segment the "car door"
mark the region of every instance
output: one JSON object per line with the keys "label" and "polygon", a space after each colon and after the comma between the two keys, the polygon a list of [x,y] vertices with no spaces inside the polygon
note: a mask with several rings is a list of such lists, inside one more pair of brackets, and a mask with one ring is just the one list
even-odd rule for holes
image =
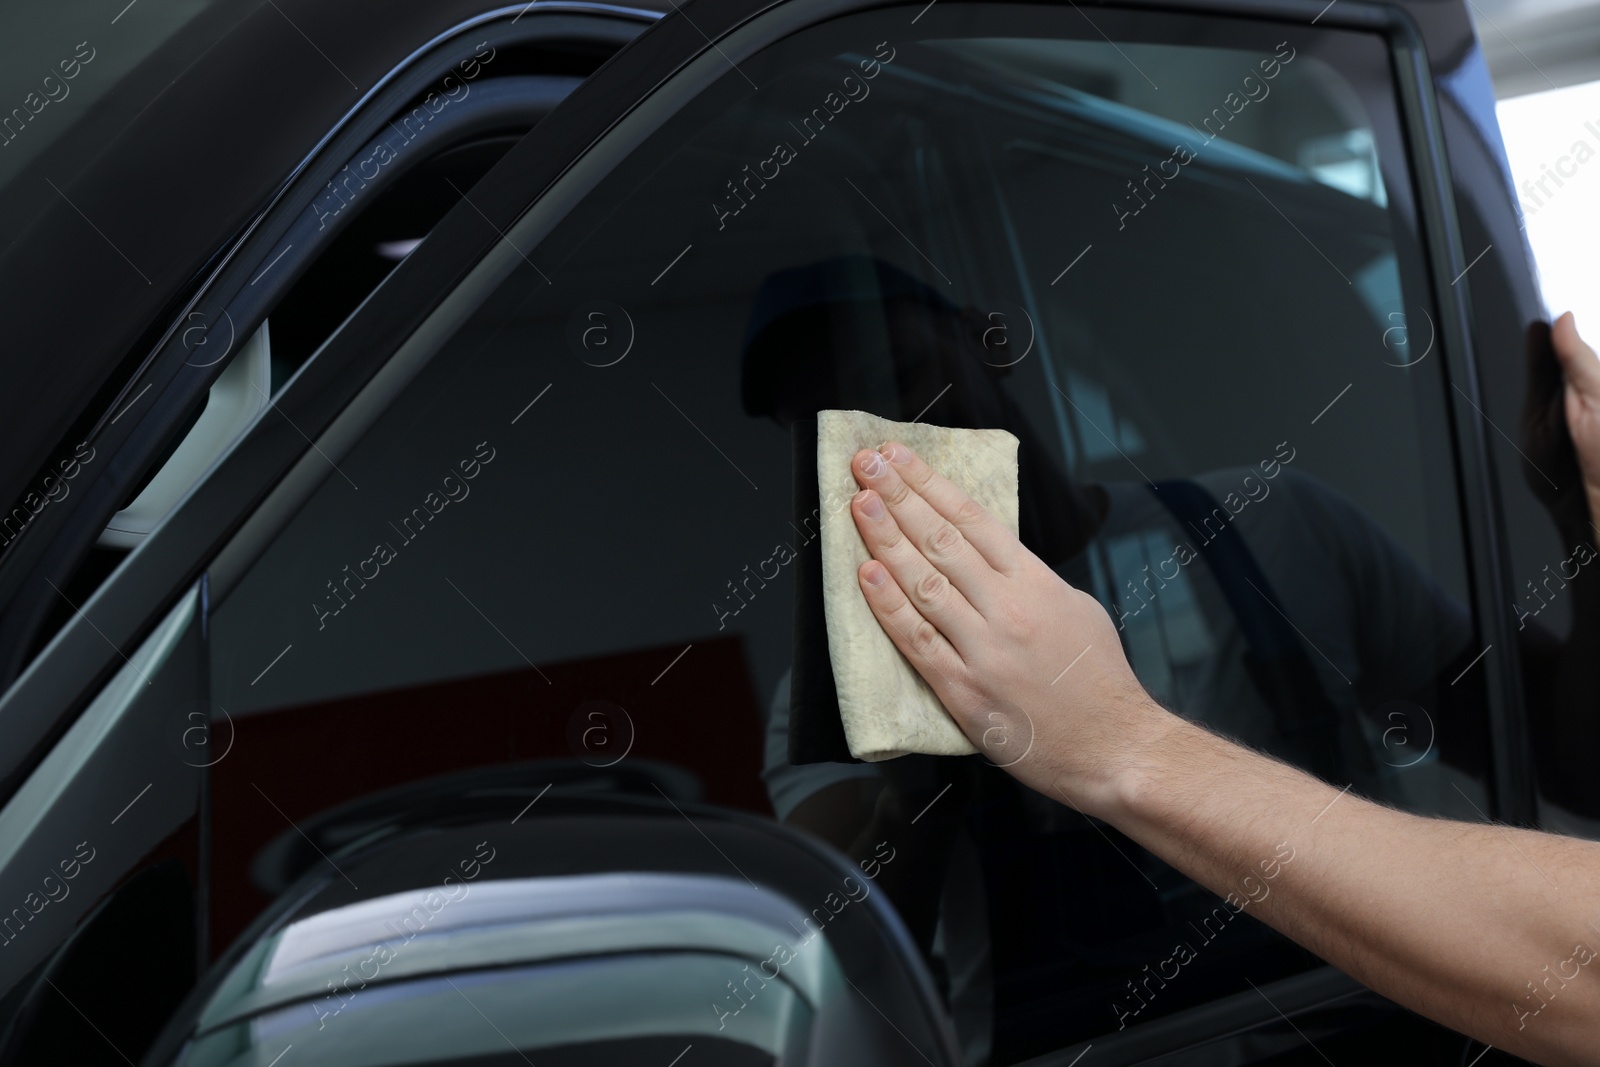
{"label": "car door", "polygon": [[[8,532],[7,574],[24,590],[9,606],[34,620],[7,648],[31,670],[6,693],[5,849],[0,872],[12,900],[0,937],[7,947],[0,1007],[0,1060],[17,1063],[61,1054],[75,1062],[118,1062],[141,1053],[211,959],[207,766],[228,752],[228,734],[212,749],[209,708],[201,648],[206,584],[172,570],[146,585],[135,576],[143,566],[204,567],[195,541],[182,535],[156,543],[152,536],[217,459],[273,407],[271,398],[384,276],[410,253],[460,195],[591,71],[656,17],[642,10],[571,4],[523,18],[515,8],[468,19],[420,47],[331,132],[267,205],[239,205],[258,217],[247,233],[214,254],[222,263],[189,305],[155,328],[165,336],[91,435],[52,481],[49,512]],[[131,990],[121,977],[132,971],[147,976]],[[29,603],[31,585],[49,592],[48,600]],[[234,480],[233,491],[255,493],[248,480]]]}
{"label": "car door", "polygon": [[1023,540],[1108,607],[1144,685],[1177,709],[1362,792],[1417,810],[1478,819],[1501,811],[1489,724],[1507,716],[1493,645],[1506,622],[1478,610],[1496,572],[1483,554],[1482,472],[1456,440],[1481,440],[1450,399],[1472,385],[1438,225],[1449,225],[1427,141],[1432,102],[1411,26],[1374,8],[1340,4],[1318,20],[1000,4],[882,7],[793,1],[757,16],[734,4],[694,4],[584,86],[494,168],[274,398],[289,426],[261,421],[151,540],[206,536],[205,660],[214,725],[236,740],[209,772],[213,936],[234,937],[281,887],[260,869],[274,842],[320,812],[436,772],[534,759],[672,764],[712,803],[787,822],[866,863],[883,840],[898,842],[881,884],[922,944],[970,1063],[1139,1062],[1166,1056],[1248,1062],[1388,1054],[1459,1057],[1466,1043],[1365,992],[1247,915],[1318,828],[1243,866],[1237,891],[1221,901],[1107,827],[1013,786],[994,759],[853,764],[802,731],[820,723],[811,592],[824,509],[810,482],[808,420],[820,408],[863,408],[894,419],[1009,428],[1023,441]]}
{"label": "car door", "polygon": [[[1506,624],[1475,609],[1494,570],[1482,552],[1481,469],[1451,442],[1481,433],[1452,403],[1472,382],[1437,226],[1446,224],[1419,43],[1406,20],[1353,4],[1298,23],[1232,15],[960,4],[871,9],[792,2],[747,21],[734,7],[698,6],[598,78],[472,192],[451,236],[488,231],[492,247],[458,286],[421,295],[471,254],[443,248],[406,266],[328,349],[382,340],[393,356],[218,559],[210,655],[213,695],[239,729],[239,760],[214,769],[216,831],[237,850],[214,868],[249,916],[269,899],[250,863],[290,821],[413,777],[424,749],[464,766],[615,752],[689,769],[712,802],[782,818],[851,853],[896,830],[909,841],[888,892],[923,944],[971,1062],[1068,1062],[1086,1050],[1125,1063],[1166,1054],[1255,1060],[1406,1047],[1419,1056],[1460,1054],[1465,1042],[1365,993],[1246,914],[1317,829],[1242,868],[1238,892],[1220,901],[1107,827],[1012,786],[991,760],[857,765],[796,736],[815,716],[817,637],[807,611],[818,521],[839,503],[809,496],[807,419],[821,408],[863,408],[895,419],[1010,428],[1023,441],[1023,540],[1107,604],[1145,686],[1177,709],[1340,783],[1411,809],[1477,820],[1499,810],[1490,724],[1506,716],[1492,646]],[[437,309],[396,329],[386,321],[422,299]]]}

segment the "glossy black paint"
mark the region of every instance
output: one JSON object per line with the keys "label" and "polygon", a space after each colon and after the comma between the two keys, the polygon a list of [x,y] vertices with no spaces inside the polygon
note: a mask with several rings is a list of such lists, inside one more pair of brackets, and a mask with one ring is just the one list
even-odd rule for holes
{"label": "glossy black paint", "polygon": [[[203,395],[220,367],[194,367],[184,324],[221,321],[225,311],[238,332],[253,331],[283,288],[256,290],[250,283],[330,178],[382,126],[387,115],[473,50],[478,39],[606,42],[616,48],[647,24],[643,18],[558,10],[513,21],[514,8],[495,22],[443,43],[395,77],[371,103],[330,137],[327,145],[274,200],[279,209],[264,226],[258,219],[188,308],[171,322],[167,335],[125,389],[131,398],[148,389],[136,410],[94,438],[95,462],[85,465],[65,500],[45,508],[0,559],[0,668],[0,678],[19,668],[30,636],[140,471]],[[77,605],[94,623],[78,615],[57,637],[66,647],[51,656],[73,665],[66,675],[32,672],[14,685],[0,707],[27,691],[37,695],[15,703],[17,735],[0,760],[0,796],[7,795],[67,721],[60,715],[33,713],[78,702],[123,661],[116,649],[129,648],[156,617],[148,614],[128,631],[117,605],[147,604],[143,597],[99,596]],[[174,581],[161,596],[168,599],[199,574],[225,532],[276,479],[272,473],[225,475],[229,489],[217,504],[202,505],[204,534],[180,521],[170,536],[154,538],[124,565],[140,570],[160,557],[159,572]],[[376,366],[361,365],[350,382],[338,386],[321,376],[316,359],[311,365],[312,391],[331,403],[315,413],[294,411],[283,396],[277,402],[280,418],[269,417],[258,429],[279,440],[277,455],[288,456],[333,415]],[[75,674],[74,696],[53,687]],[[82,637],[88,636],[111,658],[101,658]],[[484,218],[465,208],[482,228]]]}
{"label": "glossy black paint", "polygon": [[[340,120],[416,49],[467,20],[508,5],[487,0],[410,0],[330,4],[218,0],[9,183],[0,208],[0,288],[6,295],[5,359],[0,365],[0,499],[10,505],[53,460],[59,442],[98,436],[118,409],[135,370],[235,234],[244,231]],[[102,47],[115,49],[115,28],[108,26]]]}
{"label": "glossy black paint", "polygon": [[[586,74],[652,19],[648,10],[579,3],[548,3],[524,22],[517,7],[498,7],[452,26],[448,40],[433,40],[419,24],[412,51],[398,69],[386,70],[359,108],[306,131],[284,160],[260,160],[261,167],[282,176],[274,189],[250,193],[249,212],[239,220],[212,229],[190,269],[208,274],[185,282],[180,297],[189,303],[159,312],[109,380],[115,394],[74,401],[87,421],[71,430],[66,454],[87,455],[57,502],[45,504],[19,534],[4,522],[21,523],[41,501],[37,488],[53,470],[60,475],[62,458],[54,454],[34,481],[22,511],[7,511],[0,525],[0,684],[8,684],[31,656],[51,611],[74,599],[64,592],[102,526],[221,369],[190,358],[211,336],[206,332],[235,296],[221,272],[240,255],[270,204],[282,206],[289,189],[327,181],[308,157],[341,156],[341,144],[372,134],[361,122],[388,97],[391,107],[427,86],[430,64],[420,54],[460,49],[463,36],[479,29],[506,42],[533,34],[545,38],[544,48],[573,73]],[[237,114],[199,85],[193,112],[184,119],[190,129],[236,121]],[[59,301],[52,313],[72,322],[116,320],[73,314],[73,296],[63,279],[57,279]],[[30,412],[47,409],[47,398],[22,381],[10,396],[31,397]],[[67,234],[54,239],[59,249],[50,258],[80,255]],[[138,196],[113,210],[142,216]],[[82,224],[80,196],[70,190],[74,217]],[[214,303],[193,303],[200,286]],[[241,330],[254,329],[248,320],[229,324]],[[121,261],[118,249],[102,241],[103,247]],[[270,41],[257,35],[256,46],[265,49]]]}

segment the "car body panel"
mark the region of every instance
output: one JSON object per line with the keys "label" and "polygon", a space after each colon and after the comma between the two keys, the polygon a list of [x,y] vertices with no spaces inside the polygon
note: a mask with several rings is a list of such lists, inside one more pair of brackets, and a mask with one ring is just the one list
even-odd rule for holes
{"label": "car body panel", "polygon": [[[11,458],[0,476],[0,499],[15,500],[60,439],[93,436],[115,412],[130,375],[234,235],[242,232],[351,112],[430,41],[509,6],[476,0],[407,0],[398,4],[354,3],[328,4],[219,0],[27,167],[9,183],[0,218],[6,249],[0,256],[0,283],[16,316],[8,326],[0,396],[0,452]],[[46,262],[66,264],[75,285],[95,294],[94,314],[72,314],[63,278],[39,267]],[[630,6],[648,11],[658,6],[644,1]]]}
{"label": "car body panel", "polygon": [[[196,359],[214,323],[228,322],[232,334],[253,328],[270,306],[251,284],[297,219],[278,216],[265,230],[257,223],[236,243],[189,309],[170,322],[166,338],[126,389],[140,406],[125,418],[112,409],[106,432],[95,437],[79,474],[60,503],[47,506],[0,556],[0,584],[9,600],[0,613],[0,642],[9,671],[29,662],[19,658],[48,605],[62,601],[62,587],[124,495],[138,455],[152,455],[194,403],[199,402],[220,368],[212,358]],[[156,618],[140,607],[127,630],[121,612],[144,598],[96,598],[71,603],[74,621],[56,634],[53,657],[76,661],[81,678],[93,687],[115,666],[78,642],[85,635],[119,648],[138,641]],[[160,559],[164,602],[197,576],[212,550],[192,531],[147,540],[125,563],[140,571]],[[518,9],[501,9],[496,24],[522,35],[572,34],[597,19],[626,36],[638,32],[645,16],[622,9],[615,16],[581,4],[556,7],[508,27]],[[322,375],[336,370],[322,360],[323,368],[309,367],[322,413],[293,410],[281,398],[246,440],[276,431],[287,435],[275,449],[309,440],[298,430],[318,426],[350,396],[349,387],[331,387]],[[309,209],[347,153],[355,153],[367,140],[374,121],[369,113],[363,121],[348,121],[313,165],[276,197]],[[64,692],[38,704],[37,696],[17,702],[16,742],[0,761],[16,761],[0,770],[0,781],[15,785],[14,774],[41,757],[41,747],[64,723],[36,713],[61,702]],[[470,20],[467,28],[445,45],[425,50],[427,59],[393,78],[392,107],[456,63],[456,50],[471,58],[470,32],[480,21]],[[229,504],[199,506],[207,527],[222,515],[239,515],[261,496],[268,477],[225,475]],[[7,694],[13,696],[49,680],[31,671]],[[372,372],[369,367],[345,368],[359,381]],[[170,585],[173,565],[185,572],[185,577]],[[208,484],[221,488],[215,477],[200,485],[202,494]],[[87,612],[95,621],[79,631]],[[202,323],[198,336],[190,325]]]}

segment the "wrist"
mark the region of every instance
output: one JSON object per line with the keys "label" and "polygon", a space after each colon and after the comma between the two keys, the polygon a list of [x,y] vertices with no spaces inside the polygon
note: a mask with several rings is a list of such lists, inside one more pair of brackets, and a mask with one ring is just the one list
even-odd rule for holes
{"label": "wrist", "polygon": [[1084,813],[1116,825],[1136,815],[1170,775],[1178,736],[1193,730],[1186,721],[1159,705],[1140,688],[1119,701],[1115,712],[1099,717],[1100,743],[1090,746],[1078,745],[1073,758],[1056,763],[1064,769],[1052,784],[1055,799],[1063,799]]}

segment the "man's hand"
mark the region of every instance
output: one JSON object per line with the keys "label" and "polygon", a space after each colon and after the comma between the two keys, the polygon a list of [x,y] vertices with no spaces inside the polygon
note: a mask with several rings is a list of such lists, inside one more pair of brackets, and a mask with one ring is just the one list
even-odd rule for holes
{"label": "man's hand", "polygon": [[858,570],[860,586],[883,629],[928,682],[971,741],[992,760],[1035,789],[1088,811],[1103,809],[1146,742],[1158,738],[1175,719],[1150,700],[1131,671],[1110,618],[1097,600],[1065,583],[1002,524],[900,443],[889,443],[879,452],[865,450],[854,457],[852,468],[863,489],[851,503],[856,524],[873,558]]}
{"label": "man's hand", "polygon": [[1551,330],[1551,340],[1565,380],[1564,409],[1568,429],[1575,449],[1589,507],[1591,522],[1600,524],[1600,356],[1578,335],[1573,314],[1568,311],[1556,321]]}

